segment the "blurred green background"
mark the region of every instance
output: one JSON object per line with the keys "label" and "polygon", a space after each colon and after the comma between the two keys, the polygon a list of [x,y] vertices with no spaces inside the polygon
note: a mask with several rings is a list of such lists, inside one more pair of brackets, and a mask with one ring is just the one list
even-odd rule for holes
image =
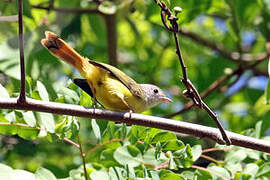
{"label": "blurred green background", "polygon": [[[173,99],[173,103],[161,105],[145,112],[145,114],[164,117],[181,110],[188,101],[182,94],[184,87],[179,78],[182,74],[180,65],[175,50],[175,44],[172,33],[167,31],[162,24],[160,16],[160,9],[153,0],[145,0],[123,1],[119,0],[107,1],[96,1],[82,0],[78,1],[60,0],[23,0],[24,38],[27,81],[27,95],[42,100],[41,88],[36,88],[37,80],[41,82],[47,90],[50,101],[54,101],[91,106],[90,98],[83,94],[89,101],[82,103],[79,96],[83,93],[72,85],[70,79],[79,77],[79,73],[68,65],[61,62],[51,55],[39,44],[46,30],[53,31],[66,41],[82,55],[91,59],[102,62],[109,63],[109,59],[117,63],[118,68],[140,83],[149,83],[158,85]],[[181,32],[179,36],[182,54],[188,69],[188,76],[200,92],[206,90],[211,84],[222,76],[228,76],[239,67],[241,72],[233,75],[218,88],[205,98],[205,102],[216,112],[225,128],[233,132],[245,134],[250,128],[254,128],[257,122],[261,122],[261,130],[257,138],[269,135],[270,117],[267,93],[266,89],[268,80],[267,66],[266,43],[270,41],[270,1],[264,0],[206,0],[202,1],[194,0],[172,0],[164,2],[171,8],[179,6],[184,10],[177,15]],[[53,171],[57,177],[65,177],[70,170],[81,164],[80,157],[76,148],[62,142],[48,143],[47,139],[37,139],[33,141],[28,141],[17,137],[2,135],[1,139],[0,160],[15,168],[20,168],[34,171],[41,165]],[[17,22],[0,21],[0,82],[14,98],[18,95],[20,74],[19,67],[18,35],[18,26]],[[215,124],[205,111],[195,107],[171,118],[215,127]],[[9,16],[17,14],[17,2],[13,0],[0,1],[0,16]],[[93,133],[88,122],[84,119],[81,123],[81,135],[86,146],[93,146],[93,142],[89,140]],[[198,143],[206,147],[213,147],[213,142],[200,140],[193,137],[179,137],[186,143],[193,145]],[[249,69],[244,68],[254,62],[264,56],[265,61]],[[53,116],[57,124],[63,120],[63,116]],[[0,110],[2,117],[11,111]],[[224,56],[224,52],[230,54],[232,58]],[[118,55],[114,60],[113,52]],[[239,60],[234,59],[238,53]],[[68,86],[74,91],[69,91]],[[101,129],[103,124],[99,122]]]}

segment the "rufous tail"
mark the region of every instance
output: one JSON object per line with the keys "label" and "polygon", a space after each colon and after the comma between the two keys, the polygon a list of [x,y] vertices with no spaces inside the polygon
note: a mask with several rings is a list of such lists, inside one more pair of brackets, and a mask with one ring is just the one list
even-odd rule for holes
{"label": "rufous tail", "polygon": [[83,64],[88,61],[87,58],[85,58],[80,55],[71,47],[63,40],[58,36],[52,32],[48,31],[46,31],[45,34],[46,37],[45,38],[41,40],[41,44],[49,50],[53,55],[62,60],[72,65],[78,69],[78,70],[82,71]]}

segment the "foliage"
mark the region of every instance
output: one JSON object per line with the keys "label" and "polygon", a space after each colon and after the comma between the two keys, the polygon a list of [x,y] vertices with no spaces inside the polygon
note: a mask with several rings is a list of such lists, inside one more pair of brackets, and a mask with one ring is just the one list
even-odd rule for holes
{"label": "foliage", "polygon": [[[0,179],[24,177],[31,179],[84,179],[82,161],[76,141],[79,134],[86,157],[86,167],[88,175],[92,179],[190,179],[270,179],[270,158],[268,154],[233,146],[225,147],[190,137],[186,137],[162,130],[138,126],[132,126],[99,120],[62,116],[39,112],[0,110],[1,156]],[[173,96],[174,104],[163,104],[144,113],[159,116],[179,111],[187,100],[182,96],[179,78],[180,66],[174,51],[175,45],[170,32],[164,28],[160,19],[160,9],[153,0],[119,1],[78,1],[54,0],[54,7],[73,9],[96,9],[107,16],[95,13],[60,13],[57,9],[49,11],[43,10],[37,7],[49,7],[49,1],[41,0],[24,0],[24,30],[26,69],[27,96],[39,100],[82,105],[88,107],[92,106],[91,98],[72,83],[70,79],[78,76],[77,71],[62,63],[52,56],[41,46],[40,41],[44,36],[44,30],[50,30],[57,33],[83,55],[92,59],[107,62],[107,40],[106,36],[108,28],[102,18],[117,13],[117,27],[118,67],[138,82],[157,84]],[[265,44],[270,40],[269,26],[270,2],[265,0],[249,0],[245,1],[235,0],[218,1],[210,0],[199,2],[195,0],[172,0],[164,2],[172,9],[179,6],[183,9],[178,15],[180,27],[222,48],[213,50],[199,40],[180,35],[181,50],[187,66],[189,77],[201,93],[222,75],[228,75],[236,69],[252,62],[247,61],[237,62],[223,56],[221,51],[255,54],[267,51]],[[258,138],[269,139],[269,126],[270,108],[269,103],[270,91],[267,72],[267,61],[240,74],[235,74],[216,91],[212,92],[206,99],[206,103],[217,112],[224,125],[231,131]],[[17,41],[17,22],[0,22],[0,98],[17,97],[19,90],[19,57]],[[214,124],[204,111],[191,109],[187,113],[175,116],[175,120],[186,120],[214,127]],[[7,16],[17,14],[17,1],[0,1],[0,16]],[[212,155],[206,152],[211,150]]]}

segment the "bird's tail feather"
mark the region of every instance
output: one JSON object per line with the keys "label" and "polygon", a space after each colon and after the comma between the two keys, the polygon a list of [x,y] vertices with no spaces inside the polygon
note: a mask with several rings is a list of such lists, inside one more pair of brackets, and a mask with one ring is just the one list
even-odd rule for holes
{"label": "bird's tail feather", "polygon": [[83,65],[83,61],[87,61],[86,58],[85,58],[80,55],[71,47],[63,40],[58,36],[52,32],[48,31],[46,31],[45,34],[46,37],[45,38],[41,40],[41,44],[50,51],[50,53],[57,57],[58,58],[72,65],[78,69],[82,69],[81,68]]}

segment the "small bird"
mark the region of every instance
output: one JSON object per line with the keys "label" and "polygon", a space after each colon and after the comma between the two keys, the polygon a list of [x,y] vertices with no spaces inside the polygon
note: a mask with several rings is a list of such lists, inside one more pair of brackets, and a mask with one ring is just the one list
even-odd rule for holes
{"label": "small bird", "polygon": [[139,113],[151,108],[163,102],[172,102],[159,87],[149,84],[138,84],[131,78],[123,72],[115,67],[104,63],[97,62],[81,56],[63,40],[58,36],[52,32],[46,30],[45,34],[46,38],[42,39],[41,43],[44,47],[48,49],[51,54],[77,68],[80,73],[85,79],[75,79],[74,83],[87,93],[94,98],[94,106],[97,100],[104,108],[111,110],[126,112],[134,112]]}

